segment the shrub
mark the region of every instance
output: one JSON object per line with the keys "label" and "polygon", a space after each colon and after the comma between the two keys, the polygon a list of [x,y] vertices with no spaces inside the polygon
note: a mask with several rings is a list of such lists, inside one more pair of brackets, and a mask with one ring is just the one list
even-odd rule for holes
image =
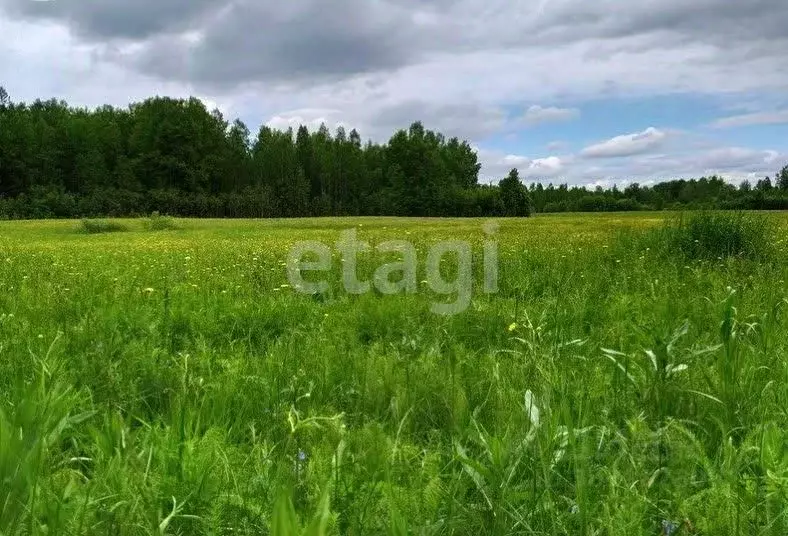
{"label": "shrub", "polygon": [[162,216],[158,211],[154,211],[149,218],[146,219],[145,224],[145,228],[150,231],[174,230],[178,228],[173,218],[166,216]]}
{"label": "shrub", "polygon": [[83,219],[80,224],[79,231],[88,234],[97,234],[128,231],[127,227],[118,222],[103,220]]}

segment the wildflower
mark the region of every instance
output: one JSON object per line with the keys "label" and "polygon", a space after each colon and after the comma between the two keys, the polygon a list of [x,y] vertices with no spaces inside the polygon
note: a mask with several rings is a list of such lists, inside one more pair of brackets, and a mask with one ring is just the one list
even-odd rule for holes
{"label": "wildflower", "polygon": [[509,325],[508,330],[510,332],[512,332],[516,330],[518,326],[516,323],[513,323]]}
{"label": "wildflower", "polygon": [[298,455],[298,460],[302,462],[306,460],[307,459],[307,455],[303,450],[299,450]]}
{"label": "wildflower", "polygon": [[154,289],[149,287],[150,288],[147,288],[143,289],[143,292],[149,294],[151,294],[156,291]]}

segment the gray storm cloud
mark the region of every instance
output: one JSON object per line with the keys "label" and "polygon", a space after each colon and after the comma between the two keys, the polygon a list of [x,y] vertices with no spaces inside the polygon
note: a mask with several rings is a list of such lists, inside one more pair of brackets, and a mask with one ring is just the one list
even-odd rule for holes
{"label": "gray storm cloud", "polygon": [[285,2],[242,0],[59,0],[40,2],[27,0],[0,0],[0,4],[9,16],[29,20],[45,19],[64,23],[81,39],[91,42],[131,41],[141,45],[121,57],[141,70],[161,76],[223,85],[264,80],[303,80],[345,76],[396,69],[435,54],[453,54],[495,49],[521,49],[589,40],[598,41],[600,53],[614,53],[617,40],[635,36],[654,36],[639,46],[659,46],[659,42],[706,45],[720,49],[720,62],[727,52],[757,56],[785,54],[788,50],[788,3],[783,0],[751,0],[743,3],[726,0],[642,0],[603,0],[595,2],[580,0],[521,1],[501,0],[420,1],[416,0],[347,0],[330,4],[317,0],[292,0]]}

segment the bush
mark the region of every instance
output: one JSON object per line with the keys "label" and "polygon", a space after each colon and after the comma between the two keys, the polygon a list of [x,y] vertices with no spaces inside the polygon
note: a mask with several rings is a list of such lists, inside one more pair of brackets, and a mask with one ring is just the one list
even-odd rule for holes
{"label": "bush", "polygon": [[145,222],[145,228],[150,231],[174,230],[178,228],[173,218],[166,216],[162,216],[158,211],[154,211],[151,215]]}
{"label": "bush", "polygon": [[117,232],[123,232],[128,230],[126,226],[118,222],[102,220],[82,219],[79,231],[88,234],[97,234]]}
{"label": "bush", "polygon": [[703,211],[680,216],[667,222],[663,228],[658,231],[658,238],[663,246],[674,252],[678,252],[690,259],[711,259],[737,257],[759,260],[767,258],[771,252],[774,233],[772,221],[763,215],[740,212],[736,213],[710,212]]}

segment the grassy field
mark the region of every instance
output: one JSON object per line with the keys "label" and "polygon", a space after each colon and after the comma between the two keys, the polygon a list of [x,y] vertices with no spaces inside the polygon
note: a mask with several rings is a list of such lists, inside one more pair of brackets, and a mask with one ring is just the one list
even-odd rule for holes
{"label": "grassy field", "polygon": [[[249,221],[179,220],[0,222],[0,534],[323,534],[756,535],[785,536],[788,527],[788,215],[761,215],[772,235],[742,232],[743,242],[724,248],[720,243],[744,227],[730,218],[677,228],[663,222],[665,214],[558,215],[498,221],[499,289],[495,295],[475,291],[470,309],[453,317],[433,314],[431,304],[442,299],[422,283],[415,295],[349,294],[343,291],[337,259],[328,292],[315,296],[298,293],[288,283],[284,264],[289,248],[301,239],[333,243],[342,231],[353,228],[371,244],[393,239],[413,241],[421,260],[435,240],[458,239],[472,244],[474,280],[481,285],[483,220],[337,219]],[[363,257],[358,271],[367,276],[386,259],[378,253]]]}

